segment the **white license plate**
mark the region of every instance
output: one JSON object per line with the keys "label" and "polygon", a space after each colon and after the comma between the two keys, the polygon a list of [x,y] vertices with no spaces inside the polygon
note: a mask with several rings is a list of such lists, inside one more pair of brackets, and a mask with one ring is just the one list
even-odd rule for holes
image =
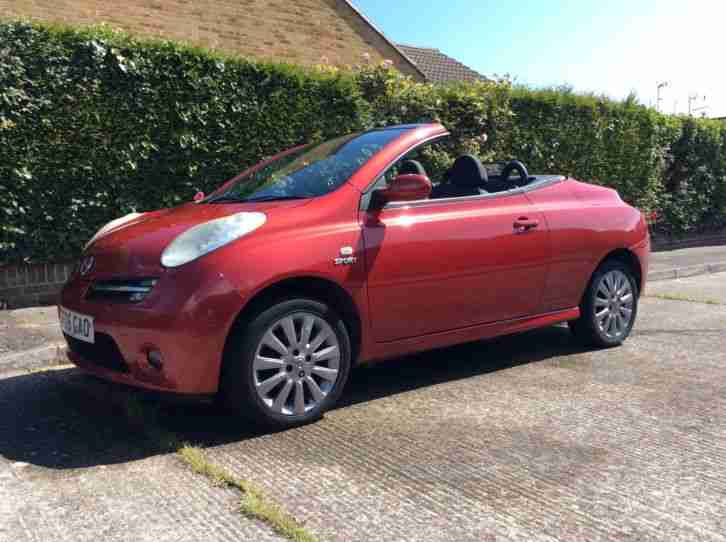
{"label": "white license plate", "polygon": [[68,310],[63,307],[59,307],[59,315],[61,327],[64,333],[72,337],[85,342],[94,344],[94,318],[90,316],[85,315]]}

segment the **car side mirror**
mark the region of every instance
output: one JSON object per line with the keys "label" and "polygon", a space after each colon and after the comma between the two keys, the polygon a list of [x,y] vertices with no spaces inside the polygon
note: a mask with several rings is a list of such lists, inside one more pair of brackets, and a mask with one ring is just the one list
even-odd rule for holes
{"label": "car side mirror", "polygon": [[373,194],[375,206],[380,208],[390,202],[411,201],[426,199],[430,196],[432,189],[432,184],[430,180],[427,176],[418,174],[403,174],[396,177],[391,181],[388,187],[377,190]]}
{"label": "car side mirror", "polygon": [[206,196],[204,192],[200,191],[199,191],[194,195],[193,200],[196,204],[197,203],[203,200]]}

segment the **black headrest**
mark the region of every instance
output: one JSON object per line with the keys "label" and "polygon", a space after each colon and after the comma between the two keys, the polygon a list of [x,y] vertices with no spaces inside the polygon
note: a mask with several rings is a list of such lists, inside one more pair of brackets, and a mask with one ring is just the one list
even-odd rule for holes
{"label": "black headrest", "polygon": [[412,160],[407,160],[401,163],[399,170],[399,174],[402,175],[407,174],[411,174],[426,175],[426,171],[419,161]]}
{"label": "black headrest", "polygon": [[469,154],[458,157],[450,169],[447,176],[451,183],[458,186],[483,188],[484,184],[488,181],[487,173],[479,159]]}

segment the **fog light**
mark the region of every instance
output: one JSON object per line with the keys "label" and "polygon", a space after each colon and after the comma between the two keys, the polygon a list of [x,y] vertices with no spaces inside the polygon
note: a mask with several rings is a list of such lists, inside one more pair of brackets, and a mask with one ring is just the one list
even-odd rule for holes
{"label": "fog light", "polygon": [[157,350],[150,350],[147,355],[148,364],[158,370],[161,370],[163,365],[163,360],[161,352]]}

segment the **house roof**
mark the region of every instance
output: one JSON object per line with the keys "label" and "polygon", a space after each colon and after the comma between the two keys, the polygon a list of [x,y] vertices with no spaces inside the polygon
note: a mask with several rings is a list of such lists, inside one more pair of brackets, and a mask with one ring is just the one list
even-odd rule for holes
{"label": "house roof", "polygon": [[428,82],[439,83],[458,81],[463,81],[486,80],[486,77],[451,57],[447,56],[439,50],[434,48],[427,48],[398,44],[397,46],[404,54],[408,58],[424,73]]}
{"label": "house roof", "polygon": [[343,0],[346,5],[371,29],[383,39],[401,58],[401,59],[413,69],[415,73],[419,75],[421,79],[427,80],[426,74],[424,72],[396,43],[391,40],[354,4],[352,0]]}

